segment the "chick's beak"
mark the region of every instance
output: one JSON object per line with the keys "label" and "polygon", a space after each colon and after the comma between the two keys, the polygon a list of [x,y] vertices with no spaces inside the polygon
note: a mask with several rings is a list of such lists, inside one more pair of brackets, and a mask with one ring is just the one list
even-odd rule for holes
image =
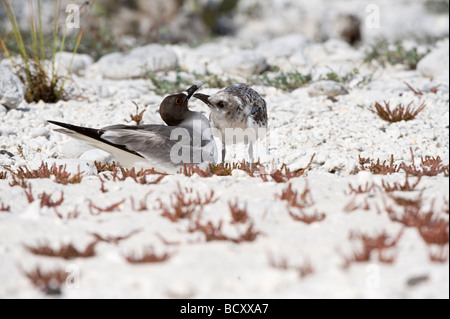
{"label": "chick's beak", "polygon": [[210,101],[209,102],[209,97],[211,96],[204,94],[200,93],[196,93],[195,95],[194,93],[194,97],[200,100],[207,105],[211,107],[212,105]]}

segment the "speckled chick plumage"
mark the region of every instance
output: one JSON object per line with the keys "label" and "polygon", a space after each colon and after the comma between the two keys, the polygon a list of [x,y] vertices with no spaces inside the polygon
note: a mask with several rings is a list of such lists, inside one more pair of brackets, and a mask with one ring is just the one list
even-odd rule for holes
{"label": "speckled chick plumage", "polygon": [[234,84],[210,96],[198,93],[194,95],[208,105],[211,111],[210,115],[210,119],[212,126],[220,130],[224,134],[226,128],[240,128],[244,129],[251,128],[268,128],[268,122],[266,101],[252,88],[245,84]]}

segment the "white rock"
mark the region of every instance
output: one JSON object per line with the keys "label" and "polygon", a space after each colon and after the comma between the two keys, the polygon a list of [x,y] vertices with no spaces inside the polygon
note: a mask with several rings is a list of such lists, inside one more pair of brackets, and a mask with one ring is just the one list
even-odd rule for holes
{"label": "white rock", "polygon": [[422,76],[434,79],[441,80],[448,82],[449,80],[449,49],[448,45],[444,45],[439,48],[435,49],[427,55],[417,64],[417,69]]}
{"label": "white rock", "polygon": [[48,129],[42,127],[40,128],[34,128],[30,130],[30,136],[34,138],[41,136],[48,138],[50,134],[50,131],[49,133]]}
{"label": "white rock", "polygon": [[80,157],[81,160],[84,160],[92,162],[98,161],[96,162],[106,163],[112,160],[113,159],[112,155],[104,151],[97,149],[92,149],[83,153]]}
{"label": "white rock", "polygon": [[[55,61],[59,64],[57,65],[63,67],[66,71],[70,67],[70,71],[74,73],[79,74],[83,70],[92,65],[94,61],[93,58],[86,54],[77,54],[73,55],[73,53],[69,52],[58,52],[55,56]],[[72,60],[73,57],[73,62]]]}
{"label": "white rock", "polygon": [[92,149],[92,147],[86,144],[76,140],[72,139],[71,139],[66,142],[59,145],[58,148],[60,154],[67,158],[79,158],[82,154],[91,149]]}
{"label": "white rock", "polygon": [[182,67],[192,73],[203,74],[207,72],[221,72],[220,68],[217,64],[220,59],[231,53],[231,49],[224,45],[216,43],[208,43],[192,49],[182,48],[177,48],[177,53],[179,57],[179,62]]}
{"label": "white rock", "polygon": [[289,60],[290,62],[291,63],[297,66],[308,66],[310,63],[308,59],[307,59],[302,51],[298,51],[291,56]]}
{"label": "white rock", "polygon": [[328,63],[329,55],[328,51],[327,50],[323,44],[314,43],[308,46],[303,50],[305,58],[313,64],[317,65],[323,63]]}
{"label": "white rock", "polygon": [[173,69],[178,65],[178,59],[176,55],[172,50],[157,44],[151,44],[146,46],[137,48],[125,53],[115,53],[109,54],[101,58],[98,62],[98,67],[99,71],[104,77],[114,79],[125,79],[145,76],[144,75],[148,72],[154,72]]}
{"label": "white rock", "polygon": [[220,60],[220,66],[223,71],[241,76],[249,76],[254,74],[258,74],[269,68],[265,58],[261,55],[255,51],[251,50],[244,50],[233,53]]}
{"label": "white rock", "polygon": [[35,201],[28,205],[26,209],[20,216],[20,218],[26,219],[28,220],[32,220],[36,221],[42,218],[41,216],[42,214],[41,210],[40,203],[39,201]]}
{"label": "white rock", "polygon": [[299,51],[301,51],[309,44],[309,40],[305,36],[298,34],[292,34],[277,38],[270,41],[260,44],[257,48],[257,52],[258,52],[269,58],[273,58],[288,57]]}
{"label": "white rock", "polygon": [[312,84],[308,89],[308,93],[310,97],[324,96],[333,97],[340,95],[344,95],[349,93],[348,92],[347,90],[344,86],[337,82],[333,81],[320,81]]}
{"label": "white rock", "polygon": [[15,108],[23,101],[25,93],[25,87],[18,77],[16,76],[9,70],[7,68],[0,65],[0,105],[3,105],[9,108]]}
{"label": "white rock", "polygon": [[6,107],[0,104],[0,118],[2,118],[7,112],[7,111]]}
{"label": "white rock", "polygon": [[232,177],[237,178],[244,178],[249,177],[248,173],[247,173],[244,171],[239,169],[235,169],[234,171],[233,169],[231,173]]}
{"label": "white rock", "polygon": [[15,161],[14,157],[11,157],[10,154],[2,152],[0,152],[0,167],[3,166],[9,166],[14,165]]}

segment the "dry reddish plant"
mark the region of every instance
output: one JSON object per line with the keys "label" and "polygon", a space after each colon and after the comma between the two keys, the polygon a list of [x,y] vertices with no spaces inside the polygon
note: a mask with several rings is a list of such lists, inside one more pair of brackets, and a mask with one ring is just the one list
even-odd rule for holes
{"label": "dry reddish plant", "polygon": [[309,275],[313,274],[315,270],[309,260],[306,260],[302,265],[297,268],[299,274],[301,278],[304,278],[308,276]]}
{"label": "dry reddish plant", "polygon": [[26,160],[26,158],[24,154],[23,153],[23,147],[19,145],[17,147],[18,156],[25,160]]}
{"label": "dry reddish plant", "polygon": [[363,165],[371,163],[371,161],[372,161],[370,157],[366,158],[360,156],[362,155],[358,155],[359,161],[360,166],[365,166]]}
{"label": "dry reddish plant", "polygon": [[384,101],[384,106],[377,102],[375,102],[375,110],[370,110],[377,114],[382,119],[389,122],[393,122],[406,121],[413,120],[426,106],[425,101],[416,109],[412,107],[414,102],[410,102],[406,107],[401,103],[396,106],[392,111],[389,102]]}
{"label": "dry reddish plant", "polygon": [[433,215],[431,214],[424,214],[418,209],[412,206],[404,206],[403,209],[404,209],[403,213],[399,215],[395,210],[390,207],[386,207],[386,211],[389,217],[393,221],[398,222],[408,227],[416,227],[419,225],[428,223],[431,219]]}
{"label": "dry reddish plant", "polygon": [[423,202],[422,195],[423,193],[421,192],[417,198],[406,198],[399,196],[393,196],[395,195],[388,194],[388,197],[392,199],[398,206],[405,206],[410,207],[417,208],[419,211],[422,204],[422,200]]}
{"label": "dry reddish plant", "polygon": [[265,172],[264,168],[260,162],[261,161],[254,162],[251,164],[244,160],[236,163],[214,164],[210,164],[208,170],[202,170],[197,166],[184,164],[183,168],[180,169],[178,173],[183,174],[186,176],[191,177],[196,174],[203,178],[206,178],[214,176],[231,176],[233,170],[241,170],[246,172],[250,177],[256,177],[258,172],[264,182],[268,182],[270,180],[266,176],[271,176],[273,180],[279,183],[283,183],[288,181],[292,178],[302,176],[306,170],[310,167],[314,158],[315,154],[314,154],[306,168],[296,170],[291,172],[284,163],[281,168],[269,174]]}
{"label": "dry reddish plant", "polygon": [[188,231],[191,232],[199,231],[203,233],[205,237],[205,241],[207,242],[212,241],[226,241],[228,240],[233,241],[233,239],[228,237],[227,236],[223,234],[222,229],[223,221],[220,221],[218,225],[216,226],[210,221],[209,221],[205,224],[201,224],[199,218],[197,218],[193,225],[189,226]]}
{"label": "dry reddish plant", "polygon": [[193,164],[187,165],[189,164],[184,164],[182,168],[178,171],[179,174],[183,174],[188,177],[192,177],[195,174],[203,178],[206,178],[214,176],[214,174],[209,170],[202,170],[196,165],[191,165]]}
{"label": "dry reddish plant", "polygon": [[239,205],[238,200],[236,200],[234,204],[231,201],[228,203],[232,219],[231,224],[235,224],[239,223],[243,224],[247,222],[249,218],[249,217],[247,209],[247,205],[245,205],[242,209]]}
{"label": "dry reddish plant", "polygon": [[142,230],[143,229],[132,230],[129,234],[122,236],[103,236],[97,233],[90,233],[96,240],[98,242],[104,242],[118,245],[117,244],[122,241],[128,239],[134,235],[141,232]]}
{"label": "dry reddish plant", "polygon": [[140,125],[143,121],[143,115],[145,111],[145,108],[143,111],[139,112],[139,107],[137,103],[133,101],[132,103],[135,105],[136,109],[135,114],[131,114],[130,112],[130,120],[125,119],[125,121],[129,123],[134,121],[137,124],[135,125]]}
{"label": "dry reddish plant", "polygon": [[362,209],[367,211],[370,210],[370,206],[366,197],[363,202],[358,203],[357,198],[355,195],[343,209],[344,211],[349,213],[358,209]]}
{"label": "dry reddish plant", "polygon": [[189,232],[194,232],[199,231],[203,233],[205,237],[205,242],[214,241],[230,241],[236,243],[247,242],[251,242],[255,240],[261,233],[253,230],[254,224],[249,224],[246,230],[242,233],[236,238],[232,238],[225,235],[222,231],[223,221],[219,221],[218,226],[214,225],[211,221],[206,222],[206,224],[202,224],[200,221],[200,217],[198,217],[188,229]]}
{"label": "dry reddish plant", "polygon": [[209,170],[211,174],[219,176],[228,176],[232,175],[232,170],[241,170],[247,173],[250,176],[254,178],[256,173],[260,170],[261,164],[259,160],[256,162],[250,163],[244,160],[236,163],[225,163],[225,166],[221,163],[216,165],[210,164],[209,166]]}
{"label": "dry reddish plant", "polygon": [[310,167],[316,154],[314,153],[311,158],[310,161],[306,167],[301,169],[296,170],[292,173],[285,163],[283,164],[280,169],[277,170],[269,174],[266,174],[262,169],[262,173],[260,175],[261,179],[265,182],[267,182],[270,180],[266,177],[269,175],[271,176],[273,180],[277,183],[285,183],[289,181],[290,181],[290,179],[299,177],[303,175]]}
{"label": "dry reddish plant", "polygon": [[80,170],[78,167],[78,173],[72,176],[72,174],[65,171],[65,165],[63,170],[61,166],[58,169],[58,171],[54,171],[55,182],[61,184],[65,185],[70,184],[80,184],[83,178],[83,172],[80,172]]}
{"label": "dry reddish plant", "polygon": [[425,94],[419,89],[414,89],[411,85],[404,81],[403,84],[404,82],[406,86],[415,94],[419,96],[423,96]]}
{"label": "dry reddish plant", "polygon": [[131,204],[134,211],[142,212],[143,211],[147,211],[148,209],[147,202],[147,198],[150,194],[151,193],[147,193],[144,198],[140,201],[139,200],[139,205],[137,208],[135,205],[135,201],[133,197],[130,197]]}
{"label": "dry reddish plant", "polygon": [[408,174],[419,177],[424,176],[436,176],[442,173],[447,177],[449,176],[449,165],[443,165],[441,158],[439,156],[435,157],[429,156],[425,156],[425,159],[421,157],[421,163],[419,169],[415,164],[415,157],[412,148],[410,148],[411,155],[412,159],[412,165],[407,165],[404,163],[402,163],[401,168]]}
{"label": "dry reddish plant", "polygon": [[253,229],[254,226],[253,223],[250,223],[244,233],[240,234],[238,238],[234,240],[235,243],[248,242],[252,242],[257,239],[258,236],[262,234],[262,233]]}
{"label": "dry reddish plant", "polygon": [[[166,175],[160,174],[155,180],[151,181],[147,181],[145,176],[141,178],[141,182],[140,180],[139,183],[147,185],[151,185],[158,184],[163,180]],[[136,182],[138,182],[137,180]]]}
{"label": "dry reddish plant", "polygon": [[269,263],[273,268],[285,270],[291,269],[295,269],[299,274],[301,278],[303,278],[313,273],[314,273],[314,269],[311,264],[309,260],[305,260],[301,266],[293,266],[289,265],[287,258],[283,257],[277,260],[270,255],[269,256]]}
{"label": "dry reddish plant", "polygon": [[381,187],[373,183],[371,184],[367,182],[364,186],[359,185],[358,187],[354,187],[353,185],[349,184],[349,192],[345,191],[345,195],[349,195],[353,194],[357,195],[370,193],[376,190],[380,190],[381,188],[385,192],[389,193],[397,191],[414,191],[420,182],[421,178],[420,176],[414,184],[410,184],[409,179],[409,173],[406,174],[405,182],[402,184],[395,182],[391,184],[382,179],[382,183]]}
{"label": "dry reddish plant", "polygon": [[307,182],[303,191],[300,195],[292,189],[292,184],[288,184],[287,188],[282,191],[281,195],[274,195],[278,199],[287,202],[288,207],[293,207],[301,209],[312,206],[314,202]]}
{"label": "dry reddish plant", "polygon": [[24,190],[24,192],[26,196],[29,203],[32,203],[34,201],[34,197],[32,193],[32,189],[30,184],[29,184],[27,189]]}
{"label": "dry reddish plant", "polygon": [[0,172],[0,181],[2,179],[6,179],[7,177],[7,172]]}
{"label": "dry reddish plant", "polygon": [[99,215],[102,213],[109,213],[117,211],[120,211],[120,206],[125,202],[125,198],[124,200],[120,201],[105,208],[101,208],[93,204],[91,200],[89,200],[89,210],[91,215]]}
{"label": "dry reddish plant", "polygon": [[421,211],[422,203],[422,193],[417,198],[413,199],[405,199],[400,197],[396,197],[391,195],[389,197],[394,200],[395,203],[403,209],[403,212],[399,215],[396,210],[389,206],[386,206],[385,209],[389,217],[392,221],[399,222],[408,227],[418,227],[422,225],[428,225],[434,216],[434,214],[432,211],[425,213]]}
{"label": "dry reddish plant", "polygon": [[364,194],[369,193],[377,189],[379,187],[375,184],[369,184],[367,181],[364,187],[360,185],[356,188],[352,186],[354,185],[349,184],[349,193],[345,192],[345,195],[358,194]]}
{"label": "dry reddish plant", "polygon": [[[423,96],[425,94],[420,89],[416,89],[414,88],[406,82],[404,82],[407,87],[415,94],[419,96]],[[437,93],[438,89],[441,85],[439,84],[429,89],[429,92],[435,94]]]}
{"label": "dry reddish plant", "polygon": [[[360,167],[357,171],[362,171],[369,170],[371,173],[384,175],[398,172],[403,169],[407,175],[412,175],[417,177],[426,176],[435,176],[442,173],[448,178],[449,166],[443,164],[441,159],[438,155],[437,157],[427,156],[425,158],[421,158],[420,168],[416,167],[412,149],[411,148],[412,161],[412,165],[406,165],[404,162],[399,165],[394,165],[394,159],[392,154],[391,156],[389,165],[386,164],[386,161],[381,162],[378,158],[375,164],[370,158],[364,158],[359,156]],[[411,186],[406,179],[404,187],[403,185],[404,190],[413,189],[419,182]],[[370,167],[366,165],[370,163]],[[400,185],[396,185],[401,189]]]}
{"label": "dry reddish plant", "polygon": [[307,214],[302,210],[299,211],[299,213],[293,213],[290,209],[289,211],[289,215],[296,221],[302,222],[308,224],[310,224],[324,220],[326,216],[325,214],[316,212],[312,214]]}
{"label": "dry reddish plant", "polygon": [[61,194],[60,199],[56,201],[52,201],[51,198],[52,195],[51,194],[47,194],[44,192],[38,196],[41,200],[40,202],[40,206],[41,208],[46,207],[56,207],[60,205],[61,205],[64,200],[64,194],[62,191]]}
{"label": "dry reddish plant", "polygon": [[23,177],[21,178],[18,177],[13,175],[12,177],[12,181],[8,183],[10,187],[19,186],[23,188],[27,188],[28,187],[28,183],[26,181]]}
{"label": "dry reddish plant", "polygon": [[441,245],[445,245],[449,243],[449,221],[439,218],[432,218],[428,224],[424,225],[420,225],[417,227],[420,234],[424,241],[429,245],[434,244]]}
{"label": "dry reddish plant", "polygon": [[56,208],[54,208],[55,213],[59,219],[66,220],[71,220],[76,219],[80,216],[80,212],[78,211],[78,207],[76,206],[73,211],[67,213],[65,216],[58,212]]}
{"label": "dry reddish plant", "polygon": [[104,163],[104,164],[100,162],[96,161],[94,161],[94,165],[96,166],[97,170],[98,173],[107,172],[112,172],[116,166],[117,168],[118,166],[118,164],[114,163],[116,162],[108,163]]}
{"label": "dry reddish plant", "polygon": [[232,176],[232,171],[237,169],[245,171],[249,176],[254,177],[256,172],[260,169],[261,165],[260,161],[251,164],[244,160],[245,161],[234,163],[226,163],[223,165],[222,163],[216,164],[209,164],[209,168],[205,170],[200,169],[197,165],[192,165],[184,164],[183,168],[177,173],[183,174],[188,177],[191,177],[195,174],[203,178],[206,178],[214,176]]}
{"label": "dry reddish plant", "polygon": [[449,243],[449,221],[440,217],[438,212],[435,212],[433,203],[429,211],[422,211],[422,198],[421,194],[417,199],[409,200],[400,199],[393,197],[394,201],[403,208],[403,212],[400,216],[392,207],[386,207],[386,211],[391,220],[401,223],[407,227],[416,227],[424,241],[429,245],[435,244],[440,245],[445,245]]}
{"label": "dry reddish plant", "polygon": [[421,176],[419,176],[414,184],[410,184],[408,179],[410,174],[406,173],[405,181],[403,185],[401,184],[396,182],[392,185],[382,180],[382,187],[384,191],[390,193],[390,192],[401,191],[408,191],[406,192],[414,191],[420,182],[421,180]]}
{"label": "dry reddish plant", "polygon": [[25,248],[33,254],[41,256],[54,257],[62,258],[67,260],[71,259],[80,258],[87,258],[95,256],[95,246],[99,242],[95,241],[91,243],[82,251],[77,250],[72,243],[66,244],[61,244],[60,249],[53,249],[46,240],[35,247],[24,245]]}
{"label": "dry reddish plant", "polygon": [[193,190],[186,187],[182,188],[178,182],[178,191],[174,192],[171,197],[170,205],[165,205],[159,198],[158,200],[160,207],[159,207],[162,211],[162,216],[167,218],[173,222],[176,222],[180,219],[191,218],[193,214],[196,210],[202,211],[204,206],[208,205],[217,201],[214,197],[214,192],[212,189],[209,195],[205,195],[203,199],[198,192],[194,198],[193,194]]}
{"label": "dry reddish plant", "polygon": [[49,178],[54,175],[55,182],[65,185],[70,183],[71,184],[76,184],[81,182],[83,177],[83,172],[80,172],[80,169],[78,167],[78,173],[73,175],[66,171],[66,165],[57,167],[54,163],[49,169],[47,164],[42,162],[40,167],[36,170],[30,170],[26,167],[19,167],[17,171],[13,171],[8,169],[12,176],[14,176],[20,179],[28,179]]}
{"label": "dry reddish plant", "polygon": [[241,170],[247,173],[249,176],[254,177],[255,177],[258,172],[260,172],[262,167],[263,167],[259,159],[257,160],[259,161],[250,163],[244,160],[238,163],[233,163],[233,170],[236,169]]}
{"label": "dry reddish plant", "polygon": [[10,205],[6,205],[3,203],[1,203],[0,208],[0,212],[10,212],[10,207],[11,209]]}
{"label": "dry reddish plant", "polygon": [[154,171],[150,170],[141,170],[140,172],[136,173],[134,168],[130,169],[132,170],[126,170],[126,174],[124,174],[124,176],[132,178],[135,182],[139,184],[144,185],[158,184],[165,176],[166,175],[159,175],[157,179],[149,182],[146,177],[148,175],[152,175],[156,174]]}
{"label": "dry reddish plant", "polygon": [[448,199],[444,199],[442,206],[442,212],[448,215],[449,215],[449,203]]}
{"label": "dry reddish plant", "polygon": [[170,254],[166,252],[159,255],[155,253],[154,249],[151,245],[150,247],[145,248],[143,253],[140,257],[137,253],[133,252],[132,252],[125,256],[125,259],[130,263],[135,264],[150,263],[154,263],[163,262],[169,259],[171,256]]}
{"label": "dry reddish plant", "polygon": [[273,254],[269,254],[269,265],[274,268],[276,269],[280,269],[285,270],[292,268],[289,264],[289,262],[287,258],[285,257],[281,257],[277,259],[276,259],[271,255]]}
{"label": "dry reddish plant", "polygon": [[[224,164],[220,163],[218,164],[210,164],[209,168],[209,172],[214,175],[221,176],[231,176],[234,169],[240,169],[241,166],[237,163],[226,163]],[[244,161],[242,165],[244,167],[244,171],[247,166],[247,162]]]}
{"label": "dry reddish plant", "polygon": [[[400,166],[398,165],[394,165],[394,158],[392,154],[391,156],[389,165],[386,164],[386,161],[380,162],[380,158],[379,160],[378,158],[375,164],[370,158],[363,158],[359,157],[360,168],[356,170],[361,171],[365,171],[367,170],[376,175],[377,174],[383,175],[392,174],[400,171]],[[366,164],[370,164],[369,163],[371,164],[367,167]]]}
{"label": "dry reddish plant", "polygon": [[[112,178],[115,183],[117,179],[119,181],[124,181],[125,179],[129,177],[133,179],[136,183],[141,184],[156,184],[160,182],[164,177],[165,175],[160,174],[155,172],[154,169],[146,169],[148,170],[141,169],[140,171],[136,172],[135,168],[127,169],[117,166],[113,168],[112,174]],[[157,180],[151,182],[147,182],[146,177],[148,175],[155,175],[155,174],[160,176],[156,179]],[[121,173],[120,175],[119,177],[119,172]]]}
{"label": "dry reddish plant", "polygon": [[39,289],[46,294],[51,295],[60,295],[62,286],[66,281],[68,277],[69,273],[63,270],[58,269],[51,271],[44,272],[37,266],[36,269],[32,271],[28,272],[24,272],[25,276],[29,279],[34,286]]}
{"label": "dry reddish plant", "polygon": [[105,185],[105,183],[103,179],[99,176],[98,177],[99,179],[101,184],[100,189],[101,192],[103,193],[107,193],[108,191],[105,187],[104,183]]}
{"label": "dry reddish plant", "polygon": [[351,232],[348,239],[355,241],[355,240],[359,241],[362,245],[362,250],[353,251],[350,256],[344,256],[345,261],[343,267],[347,268],[354,262],[365,262],[371,259],[372,252],[377,251],[378,253],[378,261],[384,263],[394,263],[395,256],[386,256],[386,250],[392,248],[396,245],[403,233],[401,230],[398,235],[392,238],[384,231],[378,235],[372,236],[361,233]]}
{"label": "dry reddish plant", "polygon": [[437,85],[429,89],[429,93],[430,92],[434,94],[436,94],[438,90],[438,88],[442,85],[440,84]]}
{"label": "dry reddish plant", "polygon": [[449,250],[448,246],[439,246],[439,249],[436,251],[429,250],[429,260],[435,263],[445,263],[448,261],[449,257]]}

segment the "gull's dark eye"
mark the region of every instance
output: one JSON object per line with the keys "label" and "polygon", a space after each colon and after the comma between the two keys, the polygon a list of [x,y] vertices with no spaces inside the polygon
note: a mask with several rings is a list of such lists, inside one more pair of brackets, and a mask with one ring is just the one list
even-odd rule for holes
{"label": "gull's dark eye", "polygon": [[175,101],[175,102],[177,105],[181,105],[182,103],[182,99],[181,98],[177,98]]}
{"label": "gull's dark eye", "polygon": [[223,108],[224,106],[224,105],[223,101],[221,101],[217,103],[217,107],[219,108]]}

